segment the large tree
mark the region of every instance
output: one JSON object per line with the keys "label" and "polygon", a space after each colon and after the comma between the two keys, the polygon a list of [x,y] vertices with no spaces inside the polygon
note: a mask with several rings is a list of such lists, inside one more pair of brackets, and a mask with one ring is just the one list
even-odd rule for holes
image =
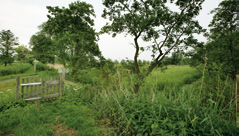
{"label": "large tree", "polygon": [[0,61],[2,64],[3,62],[6,67],[7,65],[8,64],[14,62],[13,56],[14,52],[14,46],[18,45],[18,38],[14,36],[14,34],[9,30],[2,30],[0,33]]}
{"label": "large tree", "polygon": [[205,59],[203,58],[207,58],[206,60],[208,73],[209,73],[211,77],[214,73],[215,74],[223,76],[230,75],[230,77],[235,78],[237,73],[239,69],[239,54],[238,56],[239,48],[239,34],[236,30],[236,22],[235,13],[237,8],[239,4],[236,0],[225,0],[220,3],[218,7],[214,9],[211,13],[214,14],[213,18],[210,24],[209,25],[210,29],[210,33],[208,35],[208,42],[203,46],[198,46],[201,48],[196,48],[196,52],[193,56],[193,60],[199,60],[198,62],[204,63]]}
{"label": "large tree", "polygon": [[96,44],[97,39],[97,35],[94,29],[93,30],[94,21],[91,17],[95,17],[93,6],[84,2],[77,1],[70,4],[68,8],[62,7],[63,8],[56,7],[52,7],[48,6],[47,8],[49,13],[47,16],[48,20],[44,25],[44,31],[48,32],[57,43],[57,49],[59,49],[59,57],[63,59],[67,56],[69,59],[70,64],[73,68],[73,75],[75,75],[80,66],[83,59],[86,59],[87,56],[98,56],[101,54],[98,47],[97,42]]}
{"label": "large tree", "polygon": [[235,79],[238,69],[239,71],[239,54],[238,56],[239,48],[239,34],[236,30],[236,23],[235,12],[237,12],[239,1],[235,0],[225,0],[220,3],[218,7],[214,9],[211,13],[213,13],[214,14],[213,19],[210,24],[209,26],[211,27],[209,36],[210,40],[206,47],[208,54],[209,62],[210,60],[213,62],[223,70],[221,71],[225,74],[229,73],[233,79],[234,77]]}
{"label": "large tree", "polygon": [[26,46],[22,45],[20,46],[18,46],[15,50],[16,54],[17,53],[16,57],[17,56],[18,61],[23,62],[28,62],[33,63],[33,56],[32,51],[29,50]]}
{"label": "large tree", "polygon": [[36,34],[31,37],[30,42],[31,47],[32,45],[32,49],[35,59],[36,59],[42,62],[43,63],[54,63],[55,59],[55,53],[56,48],[52,39],[43,32],[40,32]]}
{"label": "large tree", "polygon": [[[102,16],[109,19],[111,22],[105,25],[101,30],[108,33],[112,32],[114,37],[115,36],[120,33],[125,33],[133,37],[135,50],[134,57],[134,72],[137,78],[135,81],[134,89],[135,93],[137,93],[144,80],[153,70],[164,58],[172,49],[178,48],[182,49],[196,43],[195,42],[197,41],[193,38],[193,34],[198,34],[202,32],[202,28],[198,22],[195,18],[199,13],[201,9],[201,6],[204,0],[142,0],[104,0],[103,4],[106,7]],[[152,62],[148,69],[142,70],[138,64],[140,52],[146,50],[152,50]],[[145,41],[151,41],[152,44],[149,46],[140,45],[139,42],[140,37]],[[170,9],[167,5],[174,5],[175,10]]]}

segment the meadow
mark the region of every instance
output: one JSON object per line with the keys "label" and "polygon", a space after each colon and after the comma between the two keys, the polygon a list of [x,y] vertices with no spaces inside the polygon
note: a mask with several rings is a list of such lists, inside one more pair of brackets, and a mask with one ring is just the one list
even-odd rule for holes
{"label": "meadow", "polygon": [[[6,135],[10,134],[23,136],[28,135],[71,135],[91,136],[102,135],[135,135],[140,136],[147,135],[151,136],[164,135],[238,135],[239,132],[235,125],[234,103],[229,100],[235,96],[228,93],[232,90],[232,85],[227,82],[220,81],[220,88],[217,89],[218,95],[211,95],[205,92],[207,85],[202,83],[202,77],[201,72],[194,68],[187,66],[169,66],[163,70],[159,68],[155,69],[149,77],[148,76],[139,93],[135,94],[132,89],[132,75],[124,68],[116,64],[113,69],[105,68],[99,69],[93,68],[85,70],[79,71],[78,76],[79,81],[77,87],[67,84],[64,85],[63,95],[60,100],[46,100],[41,102],[40,107],[40,111],[36,113],[34,103],[27,103],[20,99],[20,100],[2,104],[2,108],[0,114],[0,135]],[[13,98],[12,91],[4,90],[4,96],[2,95],[3,102],[10,101],[9,97]],[[49,73],[57,75],[57,71],[42,71],[36,75],[44,77],[50,75]],[[226,96],[221,96],[223,92]]]}

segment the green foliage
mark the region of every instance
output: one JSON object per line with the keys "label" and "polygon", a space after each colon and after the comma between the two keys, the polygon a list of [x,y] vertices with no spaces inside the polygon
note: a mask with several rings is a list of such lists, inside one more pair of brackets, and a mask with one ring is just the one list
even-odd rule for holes
{"label": "green foliage", "polygon": [[32,65],[27,63],[15,63],[17,64],[10,65],[6,67],[0,67],[0,75],[3,76],[9,75],[13,74],[24,73],[31,68],[32,68]]}
{"label": "green foliage", "polygon": [[32,46],[32,50],[34,54],[35,59],[36,59],[44,63],[54,63],[55,56],[53,56],[57,53],[55,53],[56,48],[54,44],[54,43],[51,38],[42,32],[38,33],[37,34],[32,36],[30,40],[30,45]]}
{"label": "green foliage", "polygon": [[[107,90],[102,92],[99,96],[94,99],[93,106],[99,112],[98,114],[99,118],[108,119],[110,120],[109,126],[116,128],[117,135],[121,134],[126,135],[236,135],[239,133],[235,125],[235,121],[231,121],[227,119],[228,116],[223,113],[222,107],[218,107],[220,101],[216,102],[207,99],[207,106],[197,106],[201,104],[201,99],[198,99],[198,92],[194,91],[198,87],[182,88],[168,86],[164,90],[159,92],[154,90],[150,91],[146,90],[141,92],[136,95],[133,94],[127,90],[121,90],[113,91]],[[233,105],[228,110],[233,112]]]}
{"label": "green foliage", "polygon": [[[95,62],[96,61],[95,57],[101,57],[101,53],[98,46],[96,42],[97,40],[97,34],[93,28],[94,24],[94,19],[90,18],[95,16],[94,10],[92,5],[88,4],[85,2],[76,1],[69,4],[69,8],[61,7],[63,8],[47,6],[48,12],[48,20],[43,26],[43,31],[47,32],[53,38],[56,43],[56,49],[57,55],[61,61],[65,66],[67,62],[73,69],[73,75],[76,75],[78,69],[83,67],[87,65],[91,62]],[[75,81],[76,80],[77,76],[74,76]]]}
{"label": "green foliage", "polygon": [[33,60],[34,60],[32,52],[26,47],[23,45],[19,46],[15,49],[15,50],[17,54],[17,57],[18,61],[25,63],[28,63],[33,64]]}
{"label": "green foliage", "polygon": [[[173,49],[178,49],[182,50],[197,43],[197,40],[193,39],[193,34],[200,34],[203,30],[198,21],[194,19],[199,13],[201,9],[201,6],[204,0],[187,1],[180,0],[176,1],[170,1],[170,3],[176,6],[179,10],[178,12],[171,10],[167,5],[167,1],[151,1],[153,0],[135,1],[126,0],[120,1],[114,1],[106,0],[102,3],[105,7],[102,17],[109,19],[111,22],[106,24],[102,29],[102,33],[112,33],[113,38],[120,33],[126,33],[134,37],[134,42],[135,51],[134,58],[134,72],[137,79],[134,84],[134,90],[136,94],[139,91],[140,87],[143,83],[145,78],[152,72],[155,67],[159,65],[167,54]],[[151,65],[144,69],[139,67],[139,58],[140,53],[147,50],[151,51],[152,61]],[[151,42],[152,44],[148,46],[140,46],[138,42],[139,38],[147,42]]]}
{"label": "green foliage", "polygon": [[13,55],[14,51],[13,47],[19,44],[18,43],[16,36],[15,38],[14,35],[10,30],[2,30],[0,33],[0,63],[3,63],[6,67],[8,63],[12,63],[14,62]]}
{"label": "green foliage", "polygon": [[49,71],[47,70],[52,71],[55,69],[48,66],[47,65],[40,62],[37,62],[36,69],[38,71]]}
{"label": "green foliage", "polygon": [[234,17],[234,13],[236,12],[236,8],[238,4],[233,0],[225,0],[220,3],[218,7],[211,12],[212,13],[214,14],[213,19],[209,25],[210,29],[210,33],[208,34],[209,42],[204,45],[201,44],[199,47],[195,49],[196,54],[193,56],[194,64],[198,65],[203,64],[207,64],[206,68],[208,72],[208,73],[212,74],[209,76],[214,76],[215,71],[218,71],[215,73],[220,73],[220,76],[224,76],[225,77],[229,74],[231,78],[235,79],[239,68],[239,54],[238,56],[239,49],[239,45],[238,32],[236,32],[236,20]]}

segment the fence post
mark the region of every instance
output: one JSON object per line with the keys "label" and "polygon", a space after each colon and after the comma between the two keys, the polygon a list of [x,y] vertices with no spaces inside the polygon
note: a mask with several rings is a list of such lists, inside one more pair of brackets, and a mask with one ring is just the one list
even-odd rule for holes
{"label": "fence post", "polygon": [[239,117],[238,113],[239,111],[238,107],[239,101],[239,96],[238,98],[239,94],[239,75],[237,75],[237,79],[236,88],[236,120],[237,128],[239,128]]}
{"label": "fence post", "polygon": [[15,100],[17,100],[19,96],[19,86],[20,82],[20,78],[19,75],[16,79],[16,87],[15,96]]}
{"label": "fence post", "polygon": [[61,90],[62,84],[61,86],[62,79],[60,75],[58,79],[59,80],[58,87],[59,99],[61,99]]}

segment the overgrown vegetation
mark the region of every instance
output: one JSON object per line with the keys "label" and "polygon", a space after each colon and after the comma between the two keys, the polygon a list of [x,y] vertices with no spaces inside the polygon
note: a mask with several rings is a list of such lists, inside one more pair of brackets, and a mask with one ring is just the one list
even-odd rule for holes
{"label": "overgrown vegetation", "polygon": [[[126,33],[134,38],[135,55],[133,60],[125,60],[117,61],[107,60],[102,56],[97,44],[98,34],[93,28],[95,22],[92,18],[95,14],[92,5],[79,1],[71,3],[68,7],[48,7],[48,20],[40,26],[40,32],[32,36],[30,43],[32,46],[33,52],[22,45],[15,49],[19,61],[29,63],[13,63],[13,47],[18,42],[10,30],[0,32],[0,60],[6,67],[0,66],[0,80],[21,75],[34,73],[36,77],[46,79],[51,76],[58,77],[58,72],[44,63],[51,62],[61,63],[71,71],[66,77],[73,86],[66,84],[60,100],[47,100],[41,101],[39,113],[35,111],[34,103],[27,103],[22,99],[14,101],[15,81],[10,80],[0,83],[0,135],[81,135],[85,136],[106,135],[130,135],[143,136],[172,135],[239,135],[239,131],[236,126],[237,109],[235,109],[237,101],[235,79],[238,69],[238,32],[236,32],[236,20],[239,20],[239,13],[235,10],[238,3],[234,0],[223,0],[213,12],[214,16],[209,26],[211,31],[205,35],[209,38],[208,43],[198,42],[194,37],[194,33],[199,34],[206,31],[199,24],[195,17],[199,14],[204,0],[185,1],[181,0],[173,0],[169,2],[179,8],[177,12],[168,7],[169,1],[154,1],[150,0],[132,1],[123,0],[119,1],[104,0],[105,9],[102,16],[110,21],[102,29],[100,33],[112,33],[113,37],[120,33]],[[139,55],[146,50],[152,52],[152,61],[138,60]],[[33,55],[35,59],[40,60],[37,64],[37,72],[33,72]],[[139,46],[139,38],[152,45],[146,46]],[[195,49],[185,53],[189,46]],[[234,17],[234,12],[237,12],[237,18]],[[10,62],[14,64],[7,66]],[[192,68],[186,64],[191,64]],[[171,55],[167,56],[173,50]]]}

